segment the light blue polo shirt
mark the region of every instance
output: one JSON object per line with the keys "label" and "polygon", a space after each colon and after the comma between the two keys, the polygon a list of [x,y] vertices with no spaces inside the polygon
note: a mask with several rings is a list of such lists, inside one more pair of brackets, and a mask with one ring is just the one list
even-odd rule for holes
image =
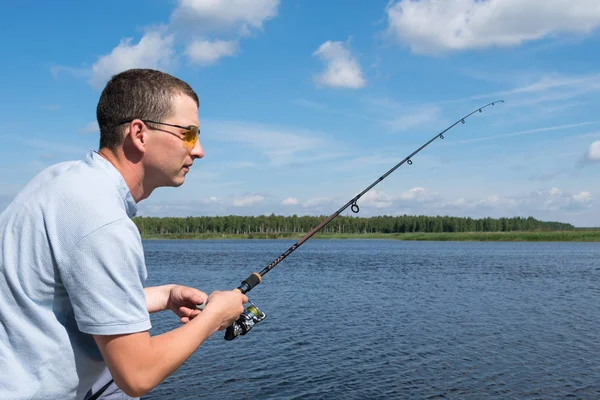
{"label": "light blue polo shirt", "polygon": [[83,160],[57,164],[46,169],[29,182],[0,216],[0,399],[81,399],[92,386],[105,366],[92,334],[107,335],[139,332],[151,329],[143,288],[147,275],[141,239],[137,228],[131,219],[138,209],[123,178],[113,166],[96,152],[91,151]]}

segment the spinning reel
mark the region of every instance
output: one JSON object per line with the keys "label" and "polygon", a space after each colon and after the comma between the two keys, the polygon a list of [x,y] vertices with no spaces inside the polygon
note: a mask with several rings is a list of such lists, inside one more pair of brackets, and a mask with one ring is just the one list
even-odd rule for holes
{"label": "spinning reel", "polygon": [[250,305],[247,306],[245,310],[235,322],[230,326],[226,329],[225,336],[225,340],[232,340],[247,333],[252,329],[252,327],[266,318],[266,314],[259,310],[253,303],[249,302]]}

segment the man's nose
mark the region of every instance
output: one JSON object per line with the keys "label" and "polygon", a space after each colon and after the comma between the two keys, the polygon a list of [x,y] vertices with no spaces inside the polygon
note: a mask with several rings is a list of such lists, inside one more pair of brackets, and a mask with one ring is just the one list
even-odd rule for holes
{"label": "man's nose", "polygon": [[204,155],[204,151],[199,139],[197,141],[192,149],[191,153],[192,158],[202,158]]}

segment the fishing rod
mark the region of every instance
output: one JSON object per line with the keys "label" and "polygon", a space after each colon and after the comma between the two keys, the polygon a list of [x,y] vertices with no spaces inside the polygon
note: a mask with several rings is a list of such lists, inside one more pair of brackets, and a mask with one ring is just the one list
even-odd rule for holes
{"label": "fishing rod", "polygon": [[[383,175],[322,222],[269,264],[261,272],[254,272],[247,278],[235,289],[244,294],[250,291],[262,281],[262,277],[276,266],[305,242],[318,232],[346,209],[350,207],[352,212],[358,213],[360,209],[357,203],[361,197],[398,168],[405,163],[412,165],[412,158],[418,153],[438,138],[444,139],[444,134],[455,126],[460,123],[465,124],[466,119],[477,112],[482,113],[482,110],[489,106],[493,106],[497,103],[503,103],[505,100],[497,100],[477,109],[465,116],[461,118],[428,141],[389,170]],[[232,340],[241,335],[245,335],[253,326],[264,319],[267,316],[249,301],[249,305],[241,315],[239,319],[226,329],[225,340]]]}

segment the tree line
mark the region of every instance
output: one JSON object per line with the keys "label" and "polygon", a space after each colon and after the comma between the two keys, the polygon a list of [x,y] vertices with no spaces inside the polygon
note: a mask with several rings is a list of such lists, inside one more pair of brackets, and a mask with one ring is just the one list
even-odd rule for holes
{"label": "tree line", "polygon": [[[338,216],[319,232],[327,233],[346,234],[434,232],[480,232],[552,230],[574,230],[575,226],[565,223],[540,221],[532,217],[494,218],[486,218],[476,219],[468,217],[433,216],[404,216],[382,216],[370,217]],[[207,233],[216,234],[291,233],[307,233],[328,217],[326,216],[281,216],[272,214],[257,216],[212,216],[179,218],[173,217],[134,217],[134,221],[142,235],[199,234]]]}

